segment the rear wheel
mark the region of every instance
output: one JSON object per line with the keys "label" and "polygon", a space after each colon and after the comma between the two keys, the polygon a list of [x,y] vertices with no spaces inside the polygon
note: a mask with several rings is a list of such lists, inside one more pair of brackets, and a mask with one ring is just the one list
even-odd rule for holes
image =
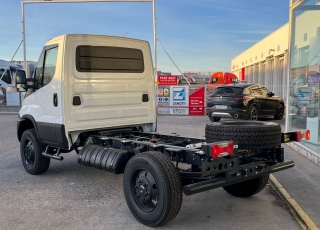
{"label": "rear wheel", "polygon": [[219,120],[222,118],[219,117],[209,117],[210,121],[215,122],[221,121]]}
{"label": "rear wheel", "polygon": [[259,114],[258,110],[256,106],[252,106],[249,111],[249,114],[247,119],[250,120],[258,120],[259,116]]}
{"label": "rear wheel", "polygon": [[229,193],[230,194],[237,197],[248,197],[258,193],[267,185],[269,178],[269,174],[263,176],[249,180],[235,184],[223,187],[223,189]]}
{"label": "rear wheel", "polygon": [[49,167],[50,163],[50,158],[44,157],[42,154],[42,147],[37,137],[34,129],[29,129],[25,131],[24,131],[21,138],[20,145],[20,149],[22,162],[25,169],[28,173],[33,175],[40,174],[41,174],[47,171]]}
{"label": "rear wheel", "polygon": [[124,192],[127,203],[131,212],[138,221],[147,226],[156,226],[165,224],[174,218],[178,213],[181,207],[182,201],[182,189],[180,177],[171,160],[166,156],[162,152],[147,152],[138,154],[131,158],[125,169],[124,176]]}
{"label": "rear wheel", "polygon": [[274,117],[276,120],[281,120],[283,118],[284,114],[284,105],[280,104],[278,108],[277,113]]}

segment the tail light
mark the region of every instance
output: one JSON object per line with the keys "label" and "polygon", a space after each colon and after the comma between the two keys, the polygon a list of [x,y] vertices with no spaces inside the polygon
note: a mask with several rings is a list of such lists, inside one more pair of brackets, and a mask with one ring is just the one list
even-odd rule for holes
{"label": "tail light", "polygon": [[212,97],[208,97],[207,100],[212,100],[214,98]]}
{"label": "tail light", "polygon": [[293,141],[299,142],[305,140],[310,140],[310,130],[297,130],[292,132],[282,133],[282,143],[287,143]]}
{"label": "tail light", "polygon": [[233,98],[234,100],[239,102],[244,101],[245,101],[249,98],[245,96],[241,96],[243,97],[235,97]]}
{"label": "tail light", "polygon": [[304,131],[296,131],[296,142],[300,142],[302,140],[310,140],[310,130],[306,130]]}
{"label": "tail light", "polygon": [[226,156],[233,155],[234,153],[234,143],[232,142],[219,142],[217,143],[213,143],[211,147],[211,156],[212,158],[216,158]]}

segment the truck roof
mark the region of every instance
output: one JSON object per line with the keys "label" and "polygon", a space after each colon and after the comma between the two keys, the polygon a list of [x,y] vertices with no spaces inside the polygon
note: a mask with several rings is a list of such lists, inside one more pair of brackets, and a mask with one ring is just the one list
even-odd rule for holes
{"label": "truck roof", "polygon": [[131,38],[116,36],[105,35],[93,34],[63,34],[58,36],[57,36],[50,39],[47,41],[49,42],[53,40],[58,40],[64,38],[80,38],[78,37],[85,38],[95,38],[93,37],[100,38],[105,37],[118,39],[133,40],[138,41],[147,42],[149,41],[139,39]]}

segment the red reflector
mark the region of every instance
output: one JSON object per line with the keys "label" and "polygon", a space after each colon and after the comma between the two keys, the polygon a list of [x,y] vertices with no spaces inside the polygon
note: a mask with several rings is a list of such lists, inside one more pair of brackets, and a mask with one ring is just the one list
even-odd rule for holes
{"label": "red reflector", "polygon": [[296,134],[296,142],[300,142],[302,138],[302,136],[301,132],[297,131]]}
{"label": "red reflector", "polygon": [[234,152],[234,147],[233,142],[219,142],[221,143],[216,143],[211,146],[211,156],[212,158],[216,158],[225,156],[232,155]]}

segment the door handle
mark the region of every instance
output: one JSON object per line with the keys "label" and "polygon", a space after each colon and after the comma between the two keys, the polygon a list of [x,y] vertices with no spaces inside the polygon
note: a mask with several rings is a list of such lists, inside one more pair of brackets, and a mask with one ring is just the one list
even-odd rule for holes
{"label": "door handle", "polygon": [[56,108],[58,105],[58,100],[57,93],[54,93],[53,96],[53,104]]}

